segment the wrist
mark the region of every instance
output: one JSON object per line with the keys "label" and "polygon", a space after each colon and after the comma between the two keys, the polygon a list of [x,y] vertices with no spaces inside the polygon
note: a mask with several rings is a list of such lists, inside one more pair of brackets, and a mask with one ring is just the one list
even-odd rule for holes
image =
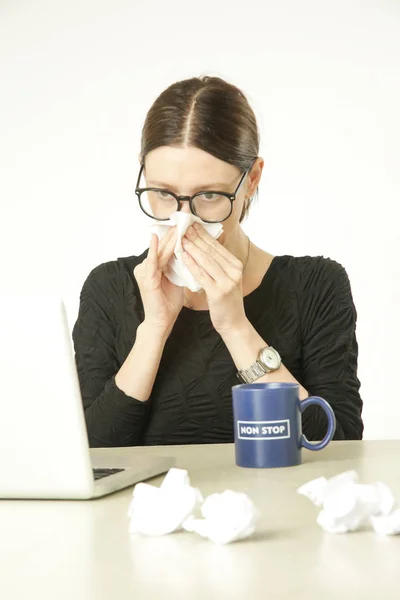
{"label": "wrist", "polygon": [[168,338],[173,328],[173,324],[169,326],[162,325],[148,321],[144,320],[139,326],[137,332],[137,336],[143,337],[143,339],[150,340],[154,340],[164,344]]}
{"label": "wrist", "polygon": [[243,322],[226,332],[221,336],[238,370],[244,370],[249,368],[257,359],[260,352],[267,344],[247,319],[247,323]]}
{"label": "wrist", "polygon": [[233,342],[238,339],[248,338],[255,330],[249,320],[245,317],[242,321],[235,323],[235,326],[229,328],[223,331],[218,331],[224,342],[227,343]]}

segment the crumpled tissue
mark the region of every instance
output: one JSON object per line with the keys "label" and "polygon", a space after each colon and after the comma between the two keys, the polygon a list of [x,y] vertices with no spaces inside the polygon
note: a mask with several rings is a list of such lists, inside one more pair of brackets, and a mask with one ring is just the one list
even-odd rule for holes
{"label": "crumpled tissue", "polygon": [[182,522],[200,506],[203,500],[199,490],[191,486],[187,471],[171,468],[168,472],[159,488],[146,483],[139,483],[135,486],[131,503],[128,512],[130,519],[130,525],[129,529],[131,533],[141,533],[145,535],[164,535],[180,529]]}
{"label": "crumpled tissue", "polygon": [[256,525],[257,512],[250,498],[245,493],[238,493],[231,490],[226,490],[222,493],[216,493],[207,497],[200,509],[204,519],[198,519],[193,516],[188,517],[183,523],[182,526],[186,531],[195,532],[205,537],[218,544],[224,544],[248,537],[254,533]]}
{"label": "crumpled tissue", "polygon": [[400,510],[393,511],[395,501],[392,493],[388,486],[381,482],[370,484],[360,484],[357,472],[353,471],[347,471],[328,479],[322,477],[312,480],[298,488],[297,492],[307,497],[317,506],[322,508],[318,516],[317,521],[324,531],[331,533],[343,533],[356,530],[369,521],[377,533],[388,535],[400,533]]}
{"label": "crumpled tissue", "polygon": [[201,291],[202,287],[195,277],[191,273],[183,261],[182,256],[184,250],[182,246],[182,240],[189,226],[195,222],[200,223],[209,234],[215,239],[219,237],[223,231],[223,227],[221,223],[206,223],[193,214],[180,211],[176,211],[171,215],[169,220],[160,222],[156,225],[151,225],[151,231],[156,234],[160,240],[168,231],[170,227],[176,225],[177,229],[177,239],[175,247],[174,254],[168,263],[165,272],[166,277],[174,284],[181,287],[186,287],[193,292]]}
{"label": "crumpled tissue", "polygon": [[[168,472],[159,488],[145,483],[139,483],[135,486],[131,503],[128,512],[130,519],[130,532],[156,536],[168,534],[181,529],[199,534],[218,544],[224,544],[248,537],[255,531],[256,521],[258,514],[251,500],[246,494],[227,490],[220,494],[212,494],[204,500],[199,490],[191,486],[188,471],[172,468]],[[203,519],[195,517],[201,508]]]}
{"label": "crumpled tissue", "polygon": [[384,516],[371,516],[371,522],[375,532],[381,535],[393,535],[400,534],[400,509],[395,509],[391,514]]}

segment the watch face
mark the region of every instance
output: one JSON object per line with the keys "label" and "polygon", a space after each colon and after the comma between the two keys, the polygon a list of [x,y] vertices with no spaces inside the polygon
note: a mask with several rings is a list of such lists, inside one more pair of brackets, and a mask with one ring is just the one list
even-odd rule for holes
{"label": "watch face", "polygon": [[273,348],[267,347],[262,350],[260,357],[261,360],[266,366],[269,369],[275,370],[279,368],[280,364],[280,359],[278,354]]}

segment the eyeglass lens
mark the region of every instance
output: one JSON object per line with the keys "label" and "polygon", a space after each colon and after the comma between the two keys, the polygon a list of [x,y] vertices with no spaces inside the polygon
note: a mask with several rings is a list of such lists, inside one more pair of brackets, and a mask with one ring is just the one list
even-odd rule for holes
{"label": "eyeglass lens", "polygon": [[[224,220],[231,213],[231,201],[224,195],[212,193],[204,193],[193,197],[192,206],[194,211],[198,217],[205,221],[216,222]],[[172,213],[178,210],[178,202],[175,197],[167,192],[159,190],[155,191],[148,190],[141,193],[140,197],[140,201],[142,209],[148,215],[158,219],[168,219]]]}

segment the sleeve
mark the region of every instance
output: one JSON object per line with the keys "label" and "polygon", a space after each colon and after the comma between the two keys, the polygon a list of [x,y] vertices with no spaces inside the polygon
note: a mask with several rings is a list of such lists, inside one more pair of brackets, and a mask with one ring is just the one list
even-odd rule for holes
{"label": "sleeve", "polygon": [[90,447],[107,447],[140,445],[149,409],[149,402],[142,402],[127,395],[115,384],[115,376],[121,366],[117,359],[115,347],[115,309],[111,302],[112,290],[117,288],[115,283],[117,264],[112,262],[100,265],[90,273],[83,286],[80,296],[80,304],[78,316],[72,332],[75,352],[75,359],[81,391]]}
{"label": "sleeve", "polygon": [[[334,439],[339,440],[362,439],[363,423],[361,418],[362,402],[359,392],[360,384],[357,375],[358,347],[355,333],[357,316],[352,296],[349,279],[345,270],[341,265],[329,259],[318,257],[313,259],[303,275],[302,300],[300,307],[303,340],[302,357],[303,385],[311,396],[320,396],[330,404],[335,414],[337,423]],[[311,406],[303,412],[303,432],[309,440],[319,440],[324,437],[327,426],[327,419],[323,410],[317,406]]]}

